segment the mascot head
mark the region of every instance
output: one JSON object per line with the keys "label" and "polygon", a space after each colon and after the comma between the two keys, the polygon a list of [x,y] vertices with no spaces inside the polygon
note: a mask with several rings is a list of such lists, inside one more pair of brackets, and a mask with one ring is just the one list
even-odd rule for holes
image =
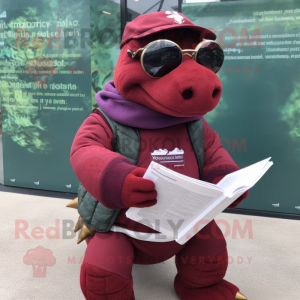
{"label": "mascot head", "polygon": [[222,88],[221,82],[216,74],[222,66],[224,59],[224,53],[219,44],[214,41],[216,37],[212,31],[195,25],[181,13],[166,11],[162,11],[145,15],[141,15],[127,25],[124,32],[120,47],[121,49],[114,75],[114,83],[121,95],[133,102],[141,104],[158,112],[177,117],[193,117],[205,114],[216,107],[221,96]]}

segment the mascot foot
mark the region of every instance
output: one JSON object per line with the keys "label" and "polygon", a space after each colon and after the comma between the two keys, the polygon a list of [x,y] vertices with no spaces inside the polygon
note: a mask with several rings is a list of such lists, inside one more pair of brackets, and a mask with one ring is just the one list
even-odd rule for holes
{"label": "mascot foot", "polygon": [[80,284],[82,291],[84,295],[87,300],[135,300],[133,289],[133,279],[126,279],[116,274],[110,272],[89,264],[83,262],[81,268],[80,280]]}
{"label": "mascot foot", "polygon": [[239,292],[238,291],[235,297],[235,300],[247,300],[247,299],[244,295]]}
{"label": "mascot foot", "polygon": [[238,294],[238,288],[234,285],[227,281],[223,279],[218,283],[207,287],[195,288],[187,288],[182,282],[180,278],[177,273],[174,284],[175,290],[178,296],[182,300],[226,300],[243,299],[247,298],[235,298]]}

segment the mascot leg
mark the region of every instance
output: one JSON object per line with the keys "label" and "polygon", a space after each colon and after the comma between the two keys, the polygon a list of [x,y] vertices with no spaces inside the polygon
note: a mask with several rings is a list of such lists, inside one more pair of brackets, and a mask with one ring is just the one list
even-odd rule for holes
{"label": "mascot leg", "polygon": [[84,295],[87,300],[98,300],[102,299],[109,300],[135,300],[133,292],[133,284],[132,279],[128,280],[118,275],[113,273],[86,263],[83,263],[81,267],[80,282],[81,288]]}
{"label": "mascot leg", "polygon": [[175,290],[181,300],[234,300],[236,295],[239,290],[236,286],[223,279],[227,270],[228,262],[228,255],[226,247],[226,243],[223,234],[214,221],[213,221],[203,229],[189,241],[188,241],[186,245],[176,256],[176,265],[178,273],[175,278],[174,284]]}
{"label": "mascot leg", "polygon": [[83,294],[87,300],[134,300],[133,286],[133,282],[131,274],[134,254],[134,250],[132,245],[128,240],[124,234],[111,232],[106,234],[97,233],[89,242],[81,268],[80,279],[80,283]]}

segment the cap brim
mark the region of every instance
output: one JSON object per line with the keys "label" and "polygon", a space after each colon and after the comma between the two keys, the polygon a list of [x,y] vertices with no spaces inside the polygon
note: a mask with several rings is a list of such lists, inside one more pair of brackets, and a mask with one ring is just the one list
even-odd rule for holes
{"label": "cap brim", "polygon": [[[174,25],[169,25],[156,27],[149,30],[138,35],[132,37],[129,39],[138,39],[155,33],[168,30],[181,28],[185,28],[190,29],[199,33],[200,34],[204,32],[202,31],[205,31],[205,35],[202,37],[206,39],[215,40],[216,38],[216,36],[214,32],[206,28],[200,26],[184,24],[172,24]],[[120,48],[122,48],[124,44],[128,42],[129,40],[128,41],[124,41],[120,46]]]}

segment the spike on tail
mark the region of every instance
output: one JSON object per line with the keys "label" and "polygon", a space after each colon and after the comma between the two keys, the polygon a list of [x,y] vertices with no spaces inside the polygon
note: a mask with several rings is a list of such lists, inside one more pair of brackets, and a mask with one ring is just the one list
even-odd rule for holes
{"label": "spike on tail", "polygon": [[78,208],[78,197],[76,198],[67,204],[66,207],[71,208],[79,209]]}
{"label": "spike on tail", "polygon": [[95,234],[95,230],[93,228],[89,227],[88,227],[85,225],[83,225],[77,241],[77,244],[79,244],[88,237],[93,237]]}
{"label": "spike on tail", "polygon": [[82,228],[84,224],[83,221],[83,219],[81,218],[79,218],[75,226],[74,231],[75,232],[76,232]]}
{"label": "spike on tail", "polygon": [[239,292],[238,291],[235,297],[235,300],[247,300],[247,299],[244,295]]}

